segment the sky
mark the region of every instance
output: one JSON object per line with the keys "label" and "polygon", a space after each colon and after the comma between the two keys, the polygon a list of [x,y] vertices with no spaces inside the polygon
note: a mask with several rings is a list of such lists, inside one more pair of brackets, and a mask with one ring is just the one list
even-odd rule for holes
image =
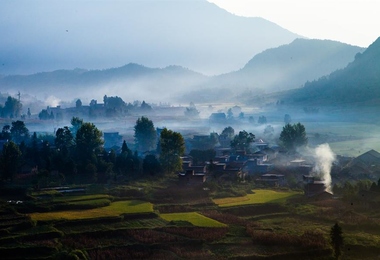
{"label": "sky", "polygon": [[378,12],[380,4],[379,0],[279,0],[207,0],[230,12],[239,16],[256,17],[261,17],[275,23],[288,30],[311,39],[327,39],[334,40],[362,47],[367,47],[377,39],[380,35],[380,16]]}

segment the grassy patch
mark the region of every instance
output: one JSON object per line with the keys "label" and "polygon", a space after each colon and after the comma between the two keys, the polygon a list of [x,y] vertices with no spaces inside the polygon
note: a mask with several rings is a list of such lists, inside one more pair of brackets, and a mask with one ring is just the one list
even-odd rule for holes
{"label": "grassy patch", "polygon": [[282,192],[284,191],[264,190],[254,190],[254,194],[248,194],[242,197],[233,197],[217,199],[212,200],[219,206],[222,207],[240,206],[243,205],[253,204],[276,203],[281,203],[285,202],[289,198],[295,196],[299,194],[299,192],[292,191]]}
{"label": "grassy patch", "polygon": [[176,213],[160,214],[160,217],[167,221],[185,221],[189,222],[195,226],[202,227],[226,227],[226,225],[217,221],[204,216],[198,213],[194,212],[188,212],[186,213]]}
{"label": "grassy patch", "polygon": [[73,196],[69,196],[55,197],[53,201],[56,202],[71,202],[86,201],[91,200],[108,199],[112,199],[112,196],[107,195],[103,194],[96,194],[94,195],[87,195]]}
{"label": "grassy patch", "polygon": [[32,220],[40,221],[61,220],[65,220],[88,219],[95,218],[112,217],[119,216],[123,214],[131,214],[146,213],[153,212],[153,205],[148,202],[139,201],[135,200],[130,200],[128,201],[123,201],[115,202],[108,206],[104,207],[86,210],[73,210],[54,212],[38,213],[34,213],[30,214]]}

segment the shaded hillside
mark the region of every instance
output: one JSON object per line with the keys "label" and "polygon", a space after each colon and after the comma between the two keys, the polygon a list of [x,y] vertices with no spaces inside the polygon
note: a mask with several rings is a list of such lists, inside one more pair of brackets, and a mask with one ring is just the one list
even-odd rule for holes
{"label": "shaded hillside", "polygon": [[358,52],[362,52],[364,48],[354,46],[330,40],[319,40],[295,39],[292,43],[275,48],[267,50],[253,57],[241,70],[220,76],[216,79],[219,84],[225,84],[253,89],[262,89],[268,92],[291,89],[302,86],[306,81],[311,81],[317,79],[334,71],[345,67],[349,63],[353,61],[355,56]]}
{"label": "shaded hillside", "polygon": [[0,44],[0,55],[1,59],[0,74],[31,74],[37,72],[77,68],[100,69],[114,67],[131,62],[153,67],[163,67],[176,64],[207,74],[215,74],[232,71],[242,67],[248,58],[266,49],[288,43],[300,36],[262,18],[248,18],[234,15],[205,0],[179,1],[162,0],[158,1],[148,0],[143,1],[133,0],[129,1],[102,0],[94,2],[88,1],[42,1],[35,2],[25,1],[21,5],[14,1],[2,2],[0,30],[2,37]]}
{"label": "shaded hillside", "polygon": [[174,96],[183,88],[189,88],[196,86],[205,81],[207,77],[203,75],[178,66],[170,66],[162,69],[154,68],[149,68],[135,64],[129,64],[122,67],[103,70],[85,70],[81,69],[69,70],[61,70],[50,72],[39,73],[26,76],[7,76],[0,79],[0,84],[2,90],[15,93],[19,90],[23,94],[29,94],[44,99],[49,96],[54,96],[60,99],[71,100],[75,98],[92,99],[100,98],[104,95],[118,95],[128,100],[143,99],[151,101],[166,101]]}
{"label": "shaded hillside", "polygon": [[256,96],[300,87],[307,81],[315,80],[336,70],[343,68],[353,61],[356,54],[366,49],[334,41],[326,40],[295,39],[292,43],[275,48],[266,50],[254,56],[241,70],[213,77],[210,80],[202,91],[190,91],[182,100],[197,100],[206,102],[222,100],[230,100],[233,96],[240,101],[250,102],[254,99],[257,104]]}
{"label": "shaded hillside", "polygon": [[295,91],[287,95],[286,100],[292,103],[297,104],[324,105],[346,105],[350,106],[355,105],[359,106],[370,105],[380,105],[380,37],[375,42],[368,47],[362,54],[357,54],[353,62],[343,69],[333,72],[329,76],[323,77],[318,80],[311,82],[307,82],[303,88]]}

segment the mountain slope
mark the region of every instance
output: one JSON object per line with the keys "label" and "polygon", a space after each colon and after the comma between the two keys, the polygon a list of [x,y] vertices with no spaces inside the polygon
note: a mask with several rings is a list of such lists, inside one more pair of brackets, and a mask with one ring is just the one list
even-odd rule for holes
{"label": "mountain slope", "polygon": [[7,76],[0,79],[0,85],[3,91],[12,92],[14,93],[19,91],[25,94],[29,94],[41,99],[45,99],[51,95],[61,100],[71,100],[75,98],[79,98],[87,100],[96,99],[101,99],[105,94],[111,96],[117,95],[126,100],[149,100],[149,102],[167,102],[180,93],[182,88],[187,89],[199,85],[209,78],[203,75],[178,66],[170,66],[162,69],[154,68],[149,68],[135,64],[129,64],[122,67],[103,70],[85,70],[81,69],[69,70],[59,70],[51,72],[38,73],[26,76],[18,75]]}
{"label": "mountain slope", "polygon": [[234,15],[205,0],[177,1],[170,0],[118,1],[114,0],[84,1],[48,1],[39,0],[35,1],[4,1],[0,10],[0,33],[2,37],[0,44],[0,74],[25,74],[62,69],[83,68],[94,69],[115,67],[132,62],[151,67],[164,67],[175,64],[206,74],[217,74],[234,70],[242,67],[248,58],[266,49],[288,43],[300,36],[286,30],[275,24],[261,18],[247,18]]}
{"label": "mountain slope", "polygon": [[375,42],[368,47],[362,54],[357,54],[354,61],[343,69],[334,72],[327,76],[315,81],[306,83],[303,88],[295,91],[291,94],[287,95],[286,99],[290,102],[297,104],[330,105],[380,105],[380,37]]}
{"label": "mountain slope", "polygon": [[269,92],[285,90],[299,87],[307,81],[311,81],[317,79],[334,71],[345,67],[349,63],[353,61],[355,56],[358,52],[362,52],[364,48],[357,47],[334,41],[324,40],[296,39],[292,43],[275,48],[269,49],[253,57],[241,70],[220,76],[217,80],[226,84],[234,85],[236,87],[265,90],[265,92]]}

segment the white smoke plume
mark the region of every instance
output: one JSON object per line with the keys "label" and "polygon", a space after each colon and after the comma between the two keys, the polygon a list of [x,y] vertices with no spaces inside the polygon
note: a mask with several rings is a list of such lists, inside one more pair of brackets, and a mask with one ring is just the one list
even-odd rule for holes
{"label": "white smoke plume", "polygon": [[331,169],[332,165],[336,158],[334,153],[331,149],[328,143],[325,144],[322,144],[317,147],[316,147],[314,156],[315,156],[316,163],[313,172],[319,175],[318,177],[320,177],[325,183],[326,191],[331,192],[332,192],[331,177]]}

